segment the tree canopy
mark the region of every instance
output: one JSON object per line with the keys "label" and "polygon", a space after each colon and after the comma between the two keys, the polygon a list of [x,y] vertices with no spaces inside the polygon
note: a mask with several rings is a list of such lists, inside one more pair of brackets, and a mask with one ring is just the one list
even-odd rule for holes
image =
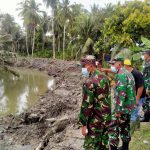
{"label": "tree canopy", "polygon": [[150,3],[148,0],[142,1],[138,0],[132,1],[127,1],[123,4],[117,3],[119,4],[114,5],[110,3],[106,5],[102,8],[94,4],[91,5],[91,11],[84,9],[82,5],[77,3],[71,4],[69,0],[42,0],[46,7],[52,8],[48,10],[52,12],[50,17],[44,10],[40,10],[40,5],[34,0],[25,0],[20,3],[18,7],[18,11],[19,15],[23,20],[24,24],[24,29],[21,29],[19,25],[15,22],[13,17],[9,14],[0,14],[0,36],[4,36],[7,35],[11,36],[11,39],[0,42],[0,48],[4,50],[14,51],[22,55],[30,55],[38,57],[49,57],[58,58],[62,59],[64,55],[66,59],[75,59],[77,53],[86,47],[87,40],[92,41],[94,50],[92,53],[101,53],[110,54],[112,48],[118,46],[124,48],[129,48],[136,52],[137,48],[137,45],[142,45],[143,41],[142,38],[150,39]]}

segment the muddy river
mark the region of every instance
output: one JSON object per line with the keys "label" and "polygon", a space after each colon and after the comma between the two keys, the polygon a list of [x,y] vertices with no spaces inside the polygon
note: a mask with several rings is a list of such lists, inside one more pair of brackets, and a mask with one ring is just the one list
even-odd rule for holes
{"label": "muddy river", "polygon": [[20,77],[17,77],[10,73],[0,70],[0,116],[11,114],[19,114],[23,112],[35,104],[39,97],[39,96],[43,94],[49,89],[53,90],[54,86],[55,88],[55,83],[53,78],[51,78],[47,75],[37,71],[25,70],[17,70],[18,74],[19,72]]}

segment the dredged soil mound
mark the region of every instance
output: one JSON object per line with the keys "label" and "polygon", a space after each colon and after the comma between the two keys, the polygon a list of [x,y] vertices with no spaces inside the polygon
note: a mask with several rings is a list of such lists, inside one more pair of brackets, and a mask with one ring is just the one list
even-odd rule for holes
{"label": "dredged soil mound", "polygon": [[39,149],[50,150],[82,150],[83,138],[81,135],[80,130],[77,124],[78,116],[79,111],[82,98],[82,84],[83,80],[81,74],[81,69],[75,62],[71,61],[54,60],[44,59],[35,59],[29,60],[23,59],[19,61],[14,65],[17,67],[29,68],[33,70],[38,70],[46,73],[50,76],[53,76],[56,82],[56,86],[53,91],[49,90],[43,95],[40,96],[36,104],[31,108],[22,114],[18,116],[11,115],[0,118],[0,143],[8,145],[29,145],[32,149],[41,150]]}

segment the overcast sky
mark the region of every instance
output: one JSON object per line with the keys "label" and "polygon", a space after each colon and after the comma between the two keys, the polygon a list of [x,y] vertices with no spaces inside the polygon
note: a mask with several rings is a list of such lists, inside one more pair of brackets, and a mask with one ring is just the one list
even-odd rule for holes
{"label": "overcast sky", "polygon": [[[8,13],[15,17],[16,22],[20,24],[21,26],[22,24],[22,22],[20,17],[18,17],[18,11],[17,13],[16,8],[20,7],[17,4],[22,1],[24,0],[0,0],[0,11],[3,13]],[[126,0],[70,0],[70,2],[71,4],[75,2],[77,3],[81,3],[86,9],[90,10],[91,5],[95,4],[93,3],[100,5],[98,6],[103,7],[106,5],[104,4],[111,3],[115,4],[119,1],[123,3]],[[36,0],[36,2],[41,3],[42,3],[43,0]],[[43,6],[41,6],[41,9],[45,9],[45,7]]]}

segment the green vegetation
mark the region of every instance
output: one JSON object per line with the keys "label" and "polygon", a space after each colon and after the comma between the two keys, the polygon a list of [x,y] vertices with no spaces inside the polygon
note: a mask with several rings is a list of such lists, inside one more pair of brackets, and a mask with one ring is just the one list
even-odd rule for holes
{"label": "green vegetation", "polygon": [[142,150],[140,149],[145,150],[149,150],[150,148],[150,124],[148,123],[143,123],[142,122],[140,131],[135,131],[131,141],[130,148],[132,150]]}
{"label": "green vegetation", "polygon": [[[146,45],[150,45],[149,38],[150,40],[150,4],[149,0],[140,1],[140,0],[131,1],[127,1],[123,4],[118,3],[117,5],[108,4],[103,8],[93,4],[90,11],[84,9],[82,5],[76,3],[70,4],[69,0],[43,0],[43,2],[48,9],[52,15],[50,16],[44,11],[40,9],[40,5],[34,0],[26,0],[19,3],[17,11],[18,11],[18,16],[22,18],[24,27],[23,29],[15,22],[13,17],[9,14],[0,14],[0,48],[2,50],[12,51],[17,53],[21,55],[40,57],[49,57],[70,60],[80,56],[82,50],[92,54],[95,53],[102,53],[103,59],[105,55],[109,55],[111,53],[111,49],[117,46],[119,51],[124,48],[128,48],[132,51],[132,55],[141,51],[143,47],[143,43]],[[1,40],[5,35],[5,40]],[[89,39],[92,41],[89,44]],[[145,46],[149,48],[150,46]],[[137,58],[133,57],[137,60]]]}

